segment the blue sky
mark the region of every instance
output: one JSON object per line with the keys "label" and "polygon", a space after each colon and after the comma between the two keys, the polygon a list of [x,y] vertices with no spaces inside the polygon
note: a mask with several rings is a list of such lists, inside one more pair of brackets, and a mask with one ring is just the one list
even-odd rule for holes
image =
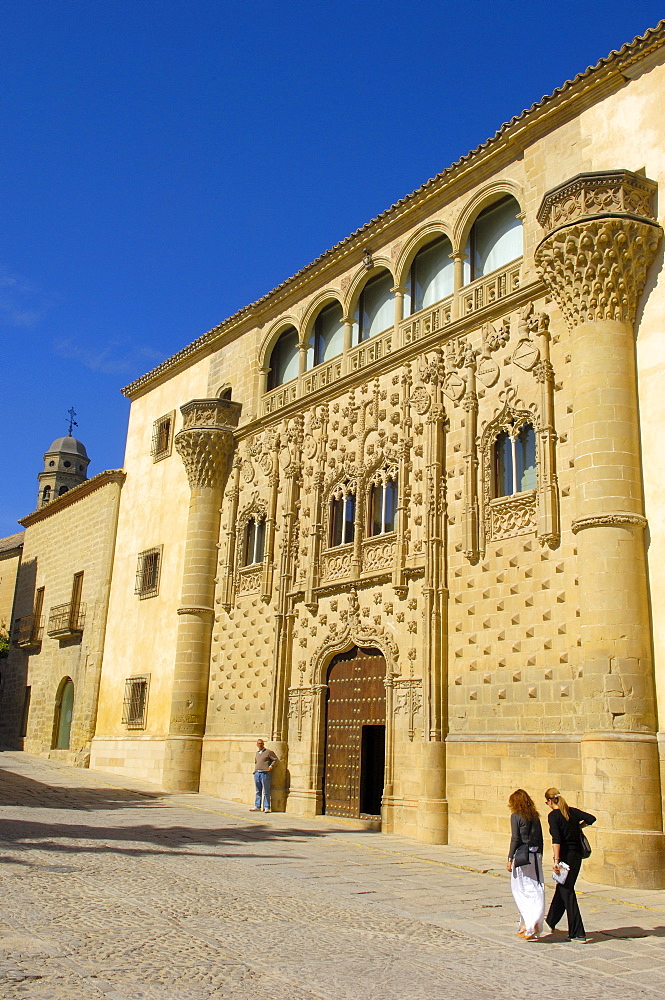
{"label": "blue sky", "polygon": [[122,465],[128,406],[120,388],[276,284],[490,136],[506,121],[597,60],[657,23],[665,10],[658,2],[438,2],[255,0],[0,0],[0,199],[0,335],[3,356],[2,421],[7,440],[0,498],[0,537],[17,531],[16,519],[34,509],[43,453],[54,438],[66,432],[67,411],[73,404],[91,460],[89,475]]}

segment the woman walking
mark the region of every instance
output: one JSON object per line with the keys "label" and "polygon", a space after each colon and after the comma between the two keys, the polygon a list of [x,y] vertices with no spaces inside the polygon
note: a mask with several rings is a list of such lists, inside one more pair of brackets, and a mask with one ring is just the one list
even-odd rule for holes
{"label": "woman walking", "polygon": [[595,822],[595,816],[568,805],[558,789],[551,787],[545,793],[545,800],[550,809],[548,819],[553,845],[553,870],[557,875],[561,873],[560,861],[570,866],[564,884],[558,883],[546,918],[546,922],[553,933],[565,910],[567,914],[568,928],[568,941],[586,943],[586,935],[575,891],[575,884],[580,871],[582,860],[582,828]]}
{"label": "woman walking", "polygon": [[530,941],[537,939],[542,930],[545,905],[544,878],[542,865],[543,835],[539,814],[531,797],[522,789],[517,789],[509,798],[508,803],[511,813],[511,838],[507,869],[512,872],[511,883],[512,893],[520,915],[519,935]]}

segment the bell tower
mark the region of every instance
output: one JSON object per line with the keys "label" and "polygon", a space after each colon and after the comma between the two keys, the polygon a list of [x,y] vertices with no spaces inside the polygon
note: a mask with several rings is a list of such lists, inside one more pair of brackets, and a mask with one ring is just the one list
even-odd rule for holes
{"label": "bell tower", "polygon": [[44,469],[38,476],[39,486],[37,510],[87,479],[87,469],[90,461],[85,447],[82,442],[72,436],[72,430],[76,423],[74,419],[75,413],[72,407],[70,412],[68,434],[55,440],[44,455]]}

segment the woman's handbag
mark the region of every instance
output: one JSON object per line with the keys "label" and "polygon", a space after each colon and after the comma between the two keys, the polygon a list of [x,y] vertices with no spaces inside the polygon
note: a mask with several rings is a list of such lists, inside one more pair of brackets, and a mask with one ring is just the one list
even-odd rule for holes
{"label": "woman's handbag", "polygon": [[592,852],[591,847],[587,838],[583,832],[580,832],[581,848],[581,856],[583,860],[589,858]]}
{"label": "woman's handbag", "polygon": [[527,835],[527,839],[526,843],[521,843],[515,851],[513,858],[513,867],[523,867],[529,865],[532,860],[532,854],[529,849],[529,843],[531,832],[531,822],[530,820]]}
{"label": "woman's handbag", "polygon": [[529,845],[524,843],[519,845],[515,852],[513,859],[513,867],[523,867],[530,864],[533,856],[529,850]]}

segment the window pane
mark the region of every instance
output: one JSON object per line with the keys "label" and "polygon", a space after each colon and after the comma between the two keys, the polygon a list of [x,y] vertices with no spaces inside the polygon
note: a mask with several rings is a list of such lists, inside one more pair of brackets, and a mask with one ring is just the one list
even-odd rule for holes
{"label": "window pane", "polygon": [[511,495],[513,491],[512,448],[511,442],[509,436],[506,432],[502,432],[498,437],[495,444],[495,496],[499,497],[504,496]]}
{"label": "window pane", "polygon": [[256,523],[252,517],[247,523],[246,532],[246,539],[244,565],[249,565],[253,562],[256,528]]}
{"label": "window pane", "polygon": [[268,385],[269,390],[290,381],[298,376],[299,370],[299,362],[298,337],[296,329],[292,327],[282,333],[274,347],[271,355]]}
{"label": "window pane", "polygon": [[481,212],[474,224],[470,240],[472,280],[487,274],[521,256],[523,252],[521,220],[516,217],[520,210],[519,206],[515,199],[510,197],[496,206]]}
{"label": "window pane", "polygon": [[397,486],[397,482],[393,480],[388,480],[384,487],[385,493],[385,531],[390,532],[395,530],[395,518],[397,506],[397,499],[398,493]]}
{"label": "window pane", "polygon": [[354,538],[355,501],[355,496],[351,494],[346,497],[345,508],[345,543],[353,542]]}
{"label": "window pane", "polygon": [[416,256],[412,264],[410,280],[411,312],[416,312],[431,305],[452,294],[454,265],[450,257],[452,246],[449,240],[445,237],[422,249]]}
{"label": "window pane", "polygon": [[520,432],[516,444],[517,473],[518,491],[534,490],[537,486],[536,445],[534,428],[530,425],[524,425]]}
{"label": "window pane", "polygon": [[372,486],[370,496],[370,527],[371,535],[377,535],[382,533],[382,502],[383,488],[382,484],[376,484]]}
{"label": "window pane", "polygon": [[265,519],[262,518],[256,525],[256,535],[255,557],[254,561],[258,563],[263,561],[264,553],[265,531]]}
{"label": "window pane", "polygon": [[342,544],[342,534],[343,510],[344,500],[340,498],[332,500],[331,511],[331,525],[330,546],[337,546]]}
{"label": "window pane", "polygon": [[315,323],[314,335],[315,339],[314,350],[314,364],[319,364],[329,360],[341,354],[343,350],[343,333],[342,308],[338,303],[334,303],[322,310]]}
{"label": "window pane", "polygon": [[389,272],[378,276],[367,282],[360,297],[358,312],[358,322],[359,326],[358,337],[360,341],[367,339],[390,328],[394,322],[394,302],[392,290],[393,279]]}

